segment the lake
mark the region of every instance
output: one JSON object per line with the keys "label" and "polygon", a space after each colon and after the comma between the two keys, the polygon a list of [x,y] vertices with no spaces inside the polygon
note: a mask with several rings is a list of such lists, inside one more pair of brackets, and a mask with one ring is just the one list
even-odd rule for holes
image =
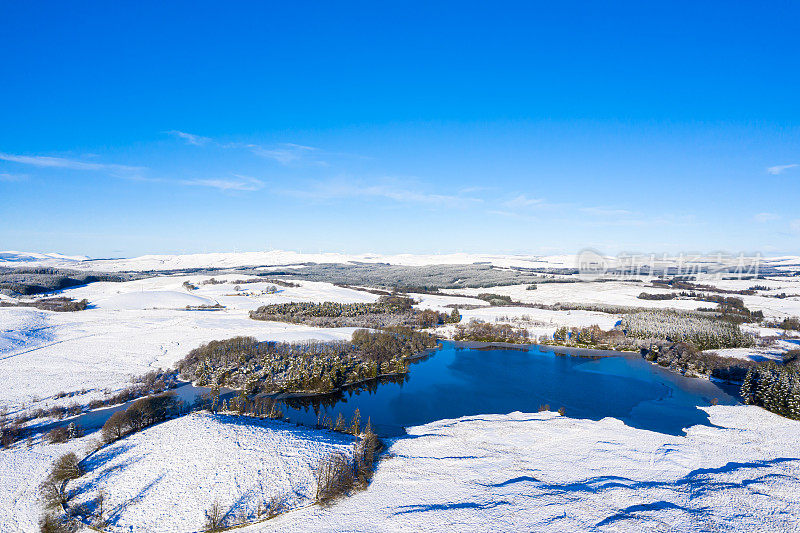
{"label": "lake", "polygon": [[292,421],[314,426],[320,413],[335,418],[341,413],[349,422],[355,409],[359,409],[363,424],[369,416],[377,433],[383,436],[404,435],[404,428],[443,419],[490,413],[503,414],[515,411],[534,412],[547,403],[552,411],[564,407],[566,416],[596,420],[606,417],[616,417],[632,427],[676,435],[683,435],[683,428],[698,424],[709,424],[707,414],[696,407],[710,405],[714,398],[721,404],[737,404],[735,387],[727,387],[727,392],[719,385],[703,379],[685,377],[647,362],[637,354],[590,357],[558,354],[548,348],[534,347],[524,349],[480,348],[463,348],[447,341],[433,355],[410,365],[409,375],[373,383],[328,396],[284,401],[284,415]]}

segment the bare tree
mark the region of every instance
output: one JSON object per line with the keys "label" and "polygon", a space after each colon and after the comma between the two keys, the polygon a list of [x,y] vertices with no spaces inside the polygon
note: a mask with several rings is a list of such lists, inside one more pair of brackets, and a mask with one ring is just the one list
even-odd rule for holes
{"label": "bare tree", "polygon": [[205,511],[205,519],[204,531],[212,532],[221,531],[224,527],[224,512],[219,502],[215,500],[209,509]]}
{"label": "bare tree", "polygon": [[317,471],[317,501],[321,503],[329,502],[345,494],[351,490],[355,480],[352,466],[347,457],[342,453],[337,452],[329,455],[322,459]]}

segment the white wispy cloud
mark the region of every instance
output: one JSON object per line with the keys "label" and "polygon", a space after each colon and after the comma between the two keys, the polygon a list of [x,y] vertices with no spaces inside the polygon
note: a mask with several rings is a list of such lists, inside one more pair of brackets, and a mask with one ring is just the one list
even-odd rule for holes
{"label": "white wispy cloud", "polygon": [[512,209],[522,209],[536,207],[542,207],[549,205],[542,199],[529,197],[524,194],[520,194],[510,200],[503,202],[505,206]]}
{"label": "white wispy cloud", "polygon": [[198,146],[206,145],[214,141],[209,137],[202,136],[176,130],[172,130],[167,132],[169,134],[179,138],[183,140],[188,144]]}
{"label": "white wispy cloud", "polygon": [[256,191],[261,189],[265,186],[263,181],[252,177],[239,175],[235,175],[230,178],[219,178],[203,179],[185,180],[180,183],[189,186],[196,186],[214,188],[224,191]]}
{"label": "white wispy cloud", "polygon": [[523,192],[510,199],[500,203],[505,208],[489,212],[492,214],[497,214],[506,216],[510,216],[512,212],[522,212],[534,210],[543,210],[564,209],[568,208],[572,210],[596,217],[615,218],[636,216],[639,214],[630,210],[604,206],[583,206],[573,203],[557,203],[551,202],[544,198],[529,196]]}
{"label": "white wispy cloud", "polygon": [[[314,147],[290,143],[283,143],[273,147],[268,147],[252,144],[245,145],[255,155],[274,160],[284,165],[291,165],[303,161],[308,162],[309,156],[319,150]],[[317,165],[327,165],[327,163],[318,159],[314,159],[310,161]]]}
{"label": "white wispy cloud", "polygon": [[20,174],[0,173],[0,182],[16,182],[28,180],[28,176],[24,174]]}
{"label": "white wispy cloud", "polygon": [[790,222],[790,227],[792,232],[800,234],[800,219],[795,219]]}
{"label": "white wispy cloud", "polygon": [[776,220],[780,219],[780,216],[776,214],[767,212],[762,212],[754,215],[753,220],[758,223],[765,223]]}
{"label": "white wispy cloud", "polygon": [[242,142],[221,142],[213,138],[176,130],[166,131],[166,133],[182,140],[191,145],[200,146],[212,145],[224,149],[232,149],[247,150],[256,156],[273,160],[285,166],[301,163],[327,167],[328,163],[319,158],[321,151],[315,147],[293,143],[280,143],[272,145],[265,145]]}
{"label": "white wispy cloud", "polygon": [[412,188],[407,186],[394,179],[387,178],[379,183],[366,183],[359,181],[352,181],[343,179],[313,182],[310,187],[302,189],[285,190],[284,193],[292,196],[320,201],[338,199],[362,197],[384,198],[403,203],[412,203],[453,207],[465,207],[481,203],[482,199],[464,195],[450,195],[424,191],[424,185]]}
{"label": "white wispy cloud", "polygon": [[528,214],[522,212],[510,210],[496,209],[491,209],[486,211],[487,214],[492,215],[500,216],[513,219],[520,220],[524,220],[531,221],[536,220],[536,218]]}
{"label": "white wispy cloud", "polygon": [[800,164],[788,164],[784,165],[778,165],[767,168],[767,173],[774,175],[778,175],[789,169],[791,169],[800,166]]}
{"label": "white wispy cloud", "polygon": [[27,155],[20,155],[4,153],[0,152],[0,160],[47,168],[63,168],[77,170],[105,171],[118,176],[135,174],[145,170],[144,167],[140,167],[123,165],[100,163],[57,157],[35,155],[31,156]]}
{"label": "white wispy cloud", "polygon": [[627,217],[637,215],[637,213],[629,210],[598,206],[592,207],[582,207],[578,209],[582,212],[591,215],[603,217]]}

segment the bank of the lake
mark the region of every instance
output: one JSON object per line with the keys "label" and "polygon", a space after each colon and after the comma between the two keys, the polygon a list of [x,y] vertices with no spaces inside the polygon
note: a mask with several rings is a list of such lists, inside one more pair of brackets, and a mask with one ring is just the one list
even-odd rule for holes
{"label": "bank of the lake", "polygon": [[618,418],[631,426],[680,435],[685,427],[709,422],[706,413],[696,408],[716,403],[737,404],[735,393],[707,380],[688,378],[651,364],[636,354],[581,348],[444,342],[433,355],[411,365],[409,373],[396,379],[353,387],[327,396],[285,399],[284,415],[294,421],[313,426],[325,417],[350,419],[357,407],[363,420],[370,418],[377,431],[385,436],[402,435],[405,428],[443,419],[490,413],[502,414],[515,411],[534,412],[545,405],[554,410],[563,407],[567,416],[597,420],[607,417]]}

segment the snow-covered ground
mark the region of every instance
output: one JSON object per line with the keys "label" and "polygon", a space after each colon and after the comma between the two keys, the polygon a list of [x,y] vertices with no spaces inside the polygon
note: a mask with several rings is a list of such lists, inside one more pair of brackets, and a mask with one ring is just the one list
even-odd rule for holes
{"label": "snow-covered ground", "polygon": [[[393,441],[370,489],[325,509],[311,506],[249,530],[623,530],[800,530],[796,521],[800,511],[798,472],[800,425],[754,407],[709,407],[714,427],[696,426],[683,438],[633,429],[611,418],[597,422],[540,414],[488,415],[412,428],[410,437]],[[301,301],[373,302],[378,295],[308,280],[270,295],[268,282],[234,284],[248,275],[215,275],[223,284],[203,284],[210,275],[161,276],[123,283],[95,283],[62,291],[63,296],[90,301],[89,310],[60,314],[28,308],[0,307],[0,402],[12,410],[87,402],[128,385],[131,378],[160,367],[166,369],[203,342],[246,334],[264,340],[349,339],[354,328],[325,329],[250,320],[247,313],[263,304]],[[121,489],[114,504],[111,485],[107,493],[112,506],[131,499],[131,520],[154,520],[176,501],[184,524],[202,520],[202,512],[214,498],[249,509],[256,481],[307,499],[311,487],[308,467],[330,437],[330,433],[275,426],[244,427],[196,416],[160,425],[117,443],[119,452],[97,471],[127,465],[109,472]],[[465,320],[510,321],[527,327],[535,335],[548,335],[561,326],[612,326],[621,318],[615,314],[584,311],[551,311],[525,307],[493,307],[474,297],[485,292],[504,294],[522,302],[694,309],[712,304],[687,300],[639,300],[637,294],[672,292],[642,283],[640,282],[540,283],[535,291],[523,285],[449,291],[442,295],[416,294],[417,307],[450,312],[450,305],[481,307],[460,310]],[[100,261],[54,254],[0,253],[0,266],[52,265],[89,270],[138,270],[358,261],[413,265],[488,262],[503,267],[574,268],[575,256],[542,257],[455,254],[443,256],[310,254],[277,252],[150,257]],[[36,531],[39,512],[36,489],[54,457],[73,449],[81,455],[97,434],[63,444],[46,444],[37,436],[30,447],[23,442],[0,452],[0,531]],[[800,296],[780,299],[769,296],[800,293],[800,278],[784,277],[762,280],[728,280],[699,276],[697,282],[737,291],[756,285],[769,287],[743,299],[747,308],[763,311],[770,320],[800,315]],[[212,458],[225,475],[199,474],[187,463],[206,442],[227,452]],[[717,351],[723,356],[776,358],[799,344],[782,340],[774,347]],[[285,479],[277,476],[277,456],[293,458]],[[747,325],[743,328],[766,337],[783,333],[774,329]],[[780,258],[773,262],[788,269],[800,262],[799,258]],[[79,396],[54,400],[55,393],[84,390]],[[148,490],[158,468],[172,469]],[[222,310],[186,310],[220,303]],[[172,454],[156,442],[174,443]],[[169,440],[171,432],[192,438]],[[209,485],[195,491],[198,479]],[[189,291],[186,281],[199,287]]]}
{"label": "snow-covered ground", "polygon": [[46,477],[55,459],[67,453],[74,452],[79,457],[85,456],[94,445],[97,435],[93,434],[81,438],[73,439],[65,443],[55,444],[46,443],[41,437],[33,437],[31,447],[22,442],[9,449],[0,449],[0,531],[4,533],[9,532],[20,532],[31,533],[39,531],[38,523],[42,510],[42,503],[39,496],[39,485]]}
{"label": "snow-covered ground", "polygon": [[194,413],[146,429],[114,443],[92,455],[86,462],[87,474],[66,487],[74,496],[72,504],[94,509],[99,489],[105,493],[105,509],[110,531],[128,532],[131,525],[135,531],[158,532],[186,532],[200,530],[204,524],[204,512],[216,501],[221,507],[230,525],[243,520],[255,520],[260,506],[264,512],[273,498],[283,499],[288,509],[307,505],[315,498],[316,484],[315,471],[321,459],[329,453],[340,452],[351,456],[354,437],[328,431],[307,429],[283,422],[205,413]]}
{"label": "snow-covered ground", "polygon": [[[712,426],[692,426],[683,437],[630,428],[616,419],[580,420],[549,413],[472,416],[409,428],[407,436],[390,441],[370,487],[328,507],[310,506],[241,531],[275,531],[798,531],[800,522],[800,422],[784,419],[755,406],[706,406]],[[275,494],[295,495],[294,506],[304,505],[315,491],[312,469],[322,454],[334,450],[349,452],[352,440],[346,436],[273,422],[196,413],[190,416],[160,424],[105,448],[89,462],[91,473],[68,487],[77,492],[75,503],[91,502],[101,486],[106,493],[106,510],[122,532],[132,523],[137,531],[193,531],[200,525],[203,511],[216,499],[234,520],[240,509],[252,510]],[[45,444],[0,451],[0,520],[4,531],[34,531],[38,513],[36,487],[54,458],[70,449],[82,454],[88,438],[60,445]]]}
{"label": "snow-covered ground", "polygon": [[[379,297],[373,294],[320,282],[300,281],[298,287],[278,287],[278,293],[268,294],[269,282],[234,284],[247,276],[232,274],[215,276],[222,284],[204,284],[211,276],[197,275],[162,276],[121,283],[101,282],[62,291],[63,296],[90,301],[90,309],[74,313],[56,313],[27,308],[0,308],[0,377],[7,386],[0,389],[0,404],[15,410],[23,407],[47,407],[102,397],[104,390],[117,390],[126,386],[131,378],[158,368],[169,368],[190,350],[204,342],[240,335],[251,335],[262,340],[346,339],[352,334],[352,328],[320,329],[297,325],[251,321],[247,312],[263,304],[304,301],[373,302]],[[489,307],[487,303],[474,297],[483,292],[502,293],[522,302],[547,304],[566,303],[696,309],[709,303],[688,300],[644,301],[636,297],[642,292],[670,292],[663,289],[645,288],[639,282],[596,282],[592,283],[543,283],[535,290],[528,290],[522,285],[452,291],[472,296],[414,294],[418,307],[449,311],[448,305],[482,306],[476,309],[461,309],[464,320],[514,321],[528,328],[534,336],[549,335],[559,327],[588,326],[596,324],[606,330],[619,320],[619,315],[584,311],[552,311],[521,307]],[[744,297],[747,306],[774,318],[800,315],[800,301],[796,299],[777,299],[756,295]],[[792,346],[788,344],[763,350],[737,351],[729,354],[744,357],[775,357]],[[78,398],[52,400],[55,393],[84,390],[88,393]],[[218,310],[186,310],[186,306],[210,306],[216,303],[226,307]],[[761,327],[757,332],[763,336],[776,335],[782,332]],[[772,284],[782,287],[798,283],[789,278]],[[187,290],[184,281],[198,286],[197,290]]]}
{"label": "snow-covered ground", "polygon": [[[0,404],[14,411],[24,406],[32,408],[64,405],[77,401],[84,404],[93,399],[102,397],[105,390],[118,390],[130,384],[130,379],[159,368],[167,369],[201,343],[242,335],[253,336],[260,340],[294,341],[350,339],[354,328],[316,328],[300,325],[250,320],[248,311],[264,304],[292,301],[312,301],[369,302],[378,299],[374,294],[334,286],[326,283],[302,282],[302,287],[282,288],[276,294],[237,295],[234,284],[202,285],[210,276],[175,276],[154,278],[122,283],[95,283],[61,292],[64,296],[89,300],[91,308],[78,312],[59,313],[26,308],[0,308],[0,380],[6,385],[0,389]],[[220,310],[185,310],[186,305],[211,305],[218,302],[227,307]],[[267,287],[268,283],[241,284],[242,292],[257,293]],[[83,391],[89,391],[78,398],[51,399],[58,392]],[[198,290],[188,291],[182,285],[185,280],[198,284]]]}
{"label": "snow-covered ground", "polygon": [[595,421],[570,419],[553,413],[488,415],[441,421],[409,429],[409,436],[393,442],[368,489],[325,509],[315,506],[284,515],[264,525],[252,526],[244,531],[761,531],[800,531],[800,422],[787,420],[752,406],[719,406],[706,408],[715,427],[693,426],[684,438],[631,428],[612,418]]}

